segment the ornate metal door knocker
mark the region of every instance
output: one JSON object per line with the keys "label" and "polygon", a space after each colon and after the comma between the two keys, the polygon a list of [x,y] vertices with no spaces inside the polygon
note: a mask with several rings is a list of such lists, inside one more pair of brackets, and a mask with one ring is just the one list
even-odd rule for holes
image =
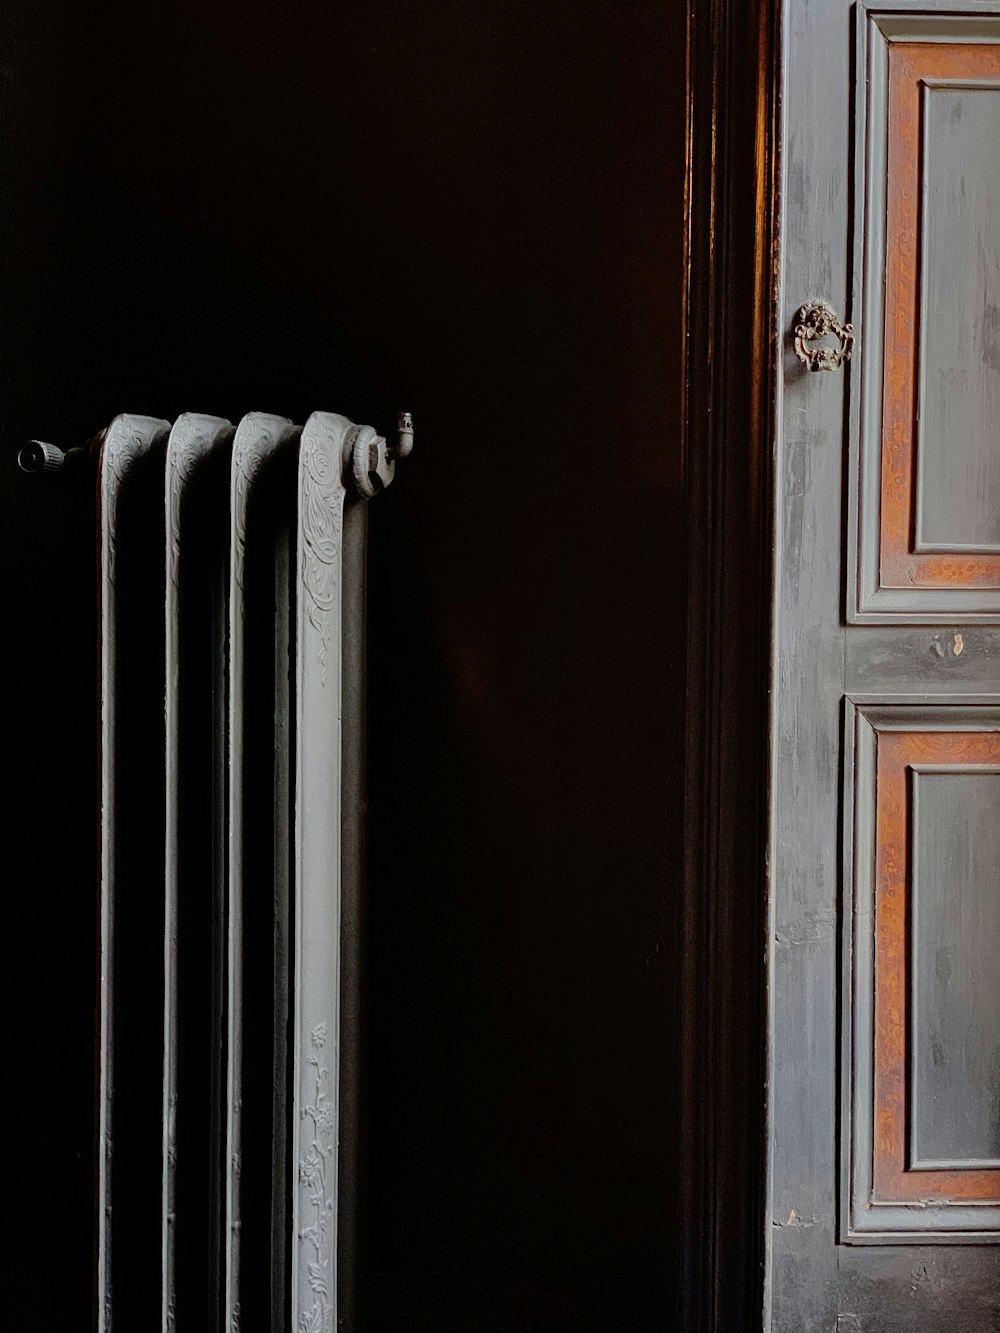
{"label": "ornate metal door knocker", "polygon": [[[825,302],[819,301],[805,304],[799,310],[794,332],[794,350],[799,361],[811,371],[836,370],[851,357],[854,345],[854,333],[852,325],[842,323],[830,305]],[[808,346],[810,342],[828,336],[834,336],[840,345],[836,347],[826,345]]]}

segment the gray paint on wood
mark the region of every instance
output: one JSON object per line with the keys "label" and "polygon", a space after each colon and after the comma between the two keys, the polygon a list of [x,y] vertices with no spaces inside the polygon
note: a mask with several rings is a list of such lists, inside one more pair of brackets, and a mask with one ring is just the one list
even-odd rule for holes
{"label": "gray paint on wood", "polygon": [[[913,1243],[904,1248],[846,1246],[840,1247],[837,1277],[842,1311],[850,1313],[858,1323],[847,1326],[862,1333],[988,1333],[996,1327],[997,1300],[995,1275],[989,1280],[991,1254],[980,1247],[956,1245],[921,1246]],[[899,1261],[905,1255],[905,1268]]]}
{"label": "gray paint on wood", "polygon": [[884,274],[886,239],[886,182],[888,143],[888,48],[882,28],[861,4],[855,14],[853,137],[854,155],[853,229],[854,253],[851,312],[859,348],[850,378],[847,506],[846,615],[851,621],[877,618],[879,592],[879,512],[880,500],[884,301]]}
{"label": "gray paint on wood", "polygon": [[[837,1138],[837,1030],[829,1008],[837,990],[836,958],[839,870],[836,822],[843,641],[840,619],[840,557],[843,418],[846,391],[855,363],[836,374],[808,374],[796,362],[786,337],[775,476],[777,523],[775,699],[772,739],[771,925],[770,998],[771,1006],[769,1260],[772,1329],[787,1333],[829,1333],[839,1313],[833,1244],[836,1224]],[[851,18],[848,4],[787,3],[784,34],[782,274],[779,327],[789,331],[799,306],[808,299],[822,298],[850,319],[845,254],[849,199],[843,132],[849,121]],[[840,126],[841,159],[831,158],[830,125]],[[822,102],[822,116],[805,110]]]}
{"label": "gray paint on wood", "polygon": [[[841,925],[842,950],[841,1023],[842,1043],[840,1240],[855,1245],[914,1244],[996,1244],[1000,1230],[1000,1205],[966,1204],[936,1201],[891,1205],[874,1202],[873,1170],[875,923],[877,913],[875,862],[876,739],[879,732],[979,732],[1000,730],[1000,703],[969,702],[964,695],[940,693],[929,703],[901,699],[892,703],[845,700],[843,825],[844,901]],[[994,1281],[993,1270],[986,1268],[985,1277]]]}
{"label": "gray paint on wood", "polygon": [[[849,689],[874,700],[884,693],[903,724],[906,700],[923,706],[935,696],[958,704],[947,723],[961,723],[964,706],[1000,692],[995,632],[966,622],[999,618],[1000,598],[991,593],[906,591],[880,599],[878,584],[878,476],[881,405],[881,326],[879,254],[884,248],[885,78],[888,42],[898,30],[923,21],[912,5],[895,5],[891,21],[847,0],[786,0],[784,6],[782,204],[779,326],[788,331],[805,299],[826,299],[859,329],[859,351],[844,375],[808,375],[797,365],[787,339],[779,402],[775,473],[776,565],[770,860],[771,932],[769,991],[771,1038],[767,1280],[772,1304],[764,1325],[771,1333],[827,1333],[839,1328],[887,1333],[995,1333],[998,1251],[989,1232],[946,1233],[962,1216],[907,1208],[903,1229],[889,1234],[881,1217],[867,1237],[851,1224],[851,1177],[870,1159],[871,1102],[861,1085],[871,1057],[870,1026],[852,1002],[853,984],[871,970],[870,911],[852,890],[872,883],[859,859],[871,837],[872,807],[859,804],[857,830],[848,818],[856,763],[872,767],[874,748],[871,721],[858,723]],[[936,26],[923,34],[967,37],[972,23],[1000,33],[989,7],[971,0],[972,20],[946,15],[944,5],[924,5]],[[853,119],[855,155],[853,182],[847,148]]]}
{"label": "gray paint on wood", "polygon": [[897,0],[890,12],[876,4],[861,4],[860,9],[871,13],[877,22],[880,33],[886,42],[942,42],[950,44],[975,44],[998,40],[998,25],[994,0],[966,0],[958,13],[951,0]]}
{"label": "gray paint on wood", "polygon": [[1000,987],[997,983],[1000,931],[1000,768],[921,766],[912,769],[911,929],[910,950],[912,973],[910,1144],[910,1169],[1000,1165]]}
{"label": "gray paint on wood", "polygon": [[951,626],[901,627],[886,635],[881,628],[857,626],[847,637],[844,682],[845,692],[855,697],[871,694],[912,694],[956,692],[962,696],[1000,693],[1000,631],[979,626],[968,626],[952,622]]}
{"label": "gray paint on wood", "polygon": [[922,125],[919,344],[918,373],[916,551],[1000,551],[1000,453],[996,446],[996,427],[1000,412],[1000,84],[990,80],[951,82],[926,80],[922,88]]}
{"label": "gray paint on wood", "polygon": [[[888,14],[866,4],[855,5],[854,153],[852,317],[859,345],[850,376],[847,549],[845,565],[845,608],[848,621],[856,623],[965,623],[1000,621],[1000,590],[985,588],[884,588],[880,582],[880,523],[884,297],[886,246],[886,207],[889,45],[896,41],[989,42],[1000,40],[1000,19],[995,4],[969,0],[963,15],[942,13],[949,5],[928,0],[925,4],[900,3]],[[819,150],[828,162],[842,153],[842,138],[827,138]]]}

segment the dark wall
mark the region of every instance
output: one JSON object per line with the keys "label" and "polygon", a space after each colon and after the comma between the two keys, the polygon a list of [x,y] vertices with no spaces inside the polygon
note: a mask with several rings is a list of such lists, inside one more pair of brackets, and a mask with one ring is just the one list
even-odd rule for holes
{"label": "dark wall", "polygon": [[5,7],[2,235],[2,577],[8,629],[9,833],[7,1020],[13,1116],[0,1309],[10,1327],[86,1328],[90,1305],[94,861],[93,548],[87,493],[17,476],[12,456],[30,434],[74,444],[122,410],[154,413],[337,410],[387,428],[401,406],[416,416],[416,453],[372,512],[371,866],[368,950],[368,1283],[372,1330],[650,1329],[671,1327],[676,1051],[673,937],[679,883],[684,623],[679,429],[684,23],[680,0],[364,0],[250,8],[238,2],[70,5],[67,0],[9,0]]}

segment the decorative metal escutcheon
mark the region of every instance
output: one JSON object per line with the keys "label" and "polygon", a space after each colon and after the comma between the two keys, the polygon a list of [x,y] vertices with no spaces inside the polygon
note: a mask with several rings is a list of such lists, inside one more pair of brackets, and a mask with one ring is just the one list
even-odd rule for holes
{"label": "decorative metal escutcheon", "polygon": [[[811,371],[836,370],[851,357],[854,345],[854,333],[852,325],[842,323],[829,304],[821,301],[806,303],[799,310],[794,332],[794,348],[797,359]],[[836,338],[839,345],[835,347],[827,345],[809,346],[811,342],[829,336]]]}

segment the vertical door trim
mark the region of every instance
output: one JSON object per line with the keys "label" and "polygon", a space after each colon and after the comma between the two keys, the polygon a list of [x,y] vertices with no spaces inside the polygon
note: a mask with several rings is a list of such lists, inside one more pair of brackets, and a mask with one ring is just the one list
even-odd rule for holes
{"label": "vertical door trim", "polygon": [[772,483],[779,340],[776,330],[777,146],[780,5],[775,0],[690,0],[688,13],[685,349],[685,460],[688,623],[684,914],[679,949],[682,1037],[679,1327],[690,1333],[748,1333],[767,1324],[765,1281],[766,1078],[767,800],[772,563],[775,512]]}

